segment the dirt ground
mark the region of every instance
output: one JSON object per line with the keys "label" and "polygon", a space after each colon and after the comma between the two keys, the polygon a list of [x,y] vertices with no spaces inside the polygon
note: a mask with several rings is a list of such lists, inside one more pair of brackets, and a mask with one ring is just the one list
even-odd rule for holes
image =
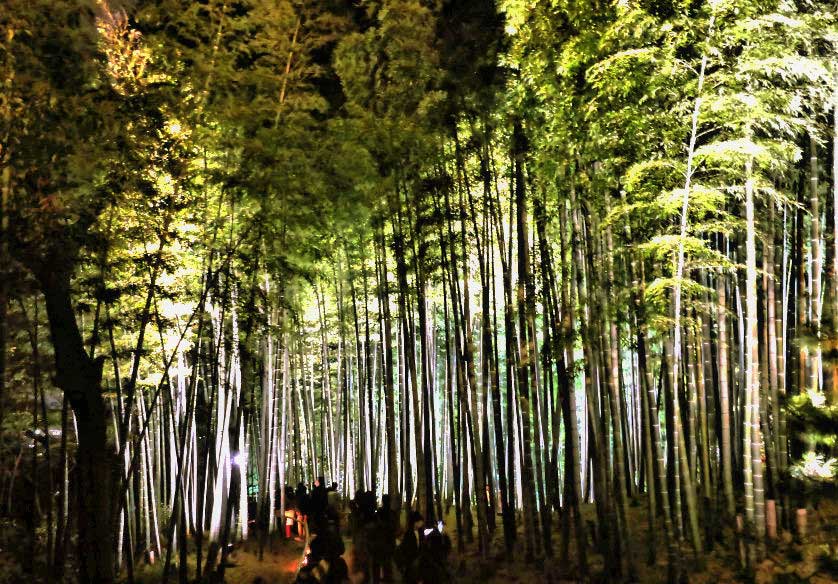
{"label": "dirt ground", "polygon": [[[265,584],[287,584],[293,582],[299,564],[302,558],[303,542],[292,540],[287,541],[275,537],[265,548],[262,560],[258,556],[258,544],[255,539],[240,543],[230,555],[225,577],[227,584],[251,584],[260,577]],[[162,560],[151,566],[143,564],[136,569],[135,580],[137,584],[158,584],[162,579]],[[189,554],[190,581],[194,580],[195,555]],[[177,576],[169,578],[169,582],[177,582]]]}
{"label": "dirt ground", "polygon": [[[825,584],[838,582],[838,501],[830,500],[822,503],[808,514],[808,536],[801,539],[781,530],[777,540],[768,543],[766,557],[754,573],[748,574],[739,568],[739,546],[731,529],[722,529],[722,541],[715,541],[700,561],[696,561],[689,544],[682,545],[680,558],[684,582],[691,584],[718,584],[744,582],[759,584]],[[504,559],[502,527],[498,516],[498,527],[494,533],[488,558],[484,559],[477,553],[475,544],[469,544],[461,555],[456,552],[456,533],[451,534],[454,547],[450,560],[452,582],[467,584],[478,583],[494,584],[509,583],[562,583],[579,582],[572,545],[570,566],[558,563],[560,522],[554,517],[554,561],[525,562],[523,535],[520,528],[512,559]],[[251,541],[241,543],[231,555],[226,579],[229,584],[251,584],[259,577],[266,584],[285,584],[293,582],[297,568],[302,558],[303,542],[276,538],[266,547],[263,560],[259,560],[257,542]],[[629,521],[631,532],[630,553],[634,561],[638,582],[665,583],[667,575],[666,552],[661,528],[654,563],[647,565],[648,551],[646,541],[648,530],[644,507],[636,506],[629,509]],[[160,568],[160,563],[154,566],[144,566],[138,570],[137,583],[160,582]],[[600,555],[590,553],[591,582],[609,582],[602,572],[603,561]],[[351,570],[354,565],[351,542],[347,537],[345,558]],[[592,519],[593,507],[584,509],[585,518]],[[455,524],[453,513],[445,524],[453,529]]]}

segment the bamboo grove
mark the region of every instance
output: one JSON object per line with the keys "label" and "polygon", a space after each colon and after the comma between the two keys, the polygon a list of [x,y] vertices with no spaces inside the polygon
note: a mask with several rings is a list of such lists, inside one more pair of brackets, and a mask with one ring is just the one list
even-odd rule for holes
{"label": "bamboo grove", "polygon": [[239,0],[118,2],[10,0],[0,10],[2,224],[0,304],[0,419],[3,435],[2,513],[18,520],[26,550],[20,571],[59,582],[71,564],[84,582],[131,581],[138,562],[164,562],[164,582],[223,575],[228,543],[254,537],[264,549],[285,507],[284,486],[324,476],[350,499],[358,489],[397,495],[403,510],[419,509],[427,519],[455,516],[457,549],[477,548],[481,558],[542,558],[579,578],[636,579],[640,565],[666,552],[669,582],[692,570],[718,541],[741,542],[746,571],[757,565],[778,529],[792,530],[817,488],[834,480],[838,368],[838,32],[832,3],[816,1],[613,2],[372,0],[358,3]]}

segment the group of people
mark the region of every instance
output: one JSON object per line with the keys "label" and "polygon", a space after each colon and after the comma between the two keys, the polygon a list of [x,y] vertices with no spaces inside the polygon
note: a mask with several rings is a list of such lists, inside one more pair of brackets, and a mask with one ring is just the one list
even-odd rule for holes
{"label": "group of people", "polygon": [[290,538],[294,535],[301,539],[305,539],[310,521],[318,521],[331,515],[333,520],[338,521],[337,496],[337,483],[333,483],[326,488],[324,477],[320,476],[315,482],[310,494],[304,482],[299,483],[295,491],[290,485],[285,485],[285,538]]}
{"label": "group of people", "polygon": [[418,511],[410,511],[404,531],[400,530],[398,502],[389,495],[382,495],[380,507],[373,491],[358,491],[349,503],[348,532],[352,542],[351,570],[344,559],[345,545],[341,533],[341,512],[336,483],[326,487],[324,477],[318,477],[310,493],[302,482],[295,490],[286,486],[286,537],[290,538],[296,528],[296,537],[310,541],[297,577],[297,583],[344,584],[351,582],[370,582],[374,584],[393,581],[396,568],[406,584],[444,584],[451,581],[448,566],[448,558],[452,543],[441,521],[427,527],[424,518]]}
{"label": "group of people", "polygon": [[[336,502],[337,484],[333,483],[328,489],[322,476],[315,481],[310,495],[304,484],[300,483],[292,495],[286,491],[286,505],[296,519],[298,537],[304,538],[308,536],[309,542],[302,565],[297,576],[297,583],[344,584],[349,581],[349,569],[343,557],[345,548],[340,531],[340,517]],[[286,519],[286,537],[291,537],[291,526]]]}
{"label": "group of people", "polygon": [[398,507],[394,505],[390,495],[383,494],[380,507],[376,507],[376,497],[372,491],[358,491],[350,504],[349,526],[352,536],[355,568],[363,574],[363,581],[375,583],[393,581],[393,565],[401,572],[404,582],[408,584],[443,584],[450,581],[448,569],[448,555],[452,545],[441,521],[430,528],[426,528],[423,516],[415,511],[411,512],[404,532],[398,545],[399,520]]}

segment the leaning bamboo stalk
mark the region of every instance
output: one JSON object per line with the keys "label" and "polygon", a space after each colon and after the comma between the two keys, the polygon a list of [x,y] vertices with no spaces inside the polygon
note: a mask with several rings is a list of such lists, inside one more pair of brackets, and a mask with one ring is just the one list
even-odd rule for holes
{"label": "leaning bamboo stalk", "polygon": [[[706,47],[703,53],[698,78],[697,92],[692,113],[691,128],[687,153],[687,160],[682,198],[677,257],[674,276],[675,280],[673,296],[674,336],[674,346],[672,354],[672,380],[673,414],[676,432],[680,423],[680,406],[678,398],[678,384],[680,377],[679,367],[681,355],[681,308],[682,282],[685,266],[685,240],[688,228],[690,194],[694,170],[696,143],[698,136],[698,123],[702,102],[702,95],[708,61],[708,53]],[[698,553],[702,547],[697,524],[697,514],[691,508],[689,513],[694,547]],[[681,473],[685,484],[688,506],[692,500],[695,505],[695,494],[692,488],[689,468],[684,468]],[[711,15],[707,35],[707,42],[711,38],[716,15]],[[683,440],[683,432],[678,432],[677,440]],[[687,459],[685,452],[681,451],[683,462]],[[676,443],[675,448],[680,451],[680,443]]]}

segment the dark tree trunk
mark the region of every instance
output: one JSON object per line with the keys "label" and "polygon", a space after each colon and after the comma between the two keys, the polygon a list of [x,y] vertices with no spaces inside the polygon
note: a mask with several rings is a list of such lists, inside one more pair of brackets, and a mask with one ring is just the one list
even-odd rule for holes
{"label": "dark tree trunk", "polygon": [[75,413],[78,429],[78,447],[76,461],[78,503],[79,559],[81,580],[93,584],[114,582],[113,541],[113,518],[115,507],[110,497],[114,474],[113,453],[108,444],[106,405],[101,392],[102,358],[94,360],[87,355],[71,302],[69,274],[44,270],[37,274],[45,298],[51,336],[55,354],[56,383],[65,393]]}

